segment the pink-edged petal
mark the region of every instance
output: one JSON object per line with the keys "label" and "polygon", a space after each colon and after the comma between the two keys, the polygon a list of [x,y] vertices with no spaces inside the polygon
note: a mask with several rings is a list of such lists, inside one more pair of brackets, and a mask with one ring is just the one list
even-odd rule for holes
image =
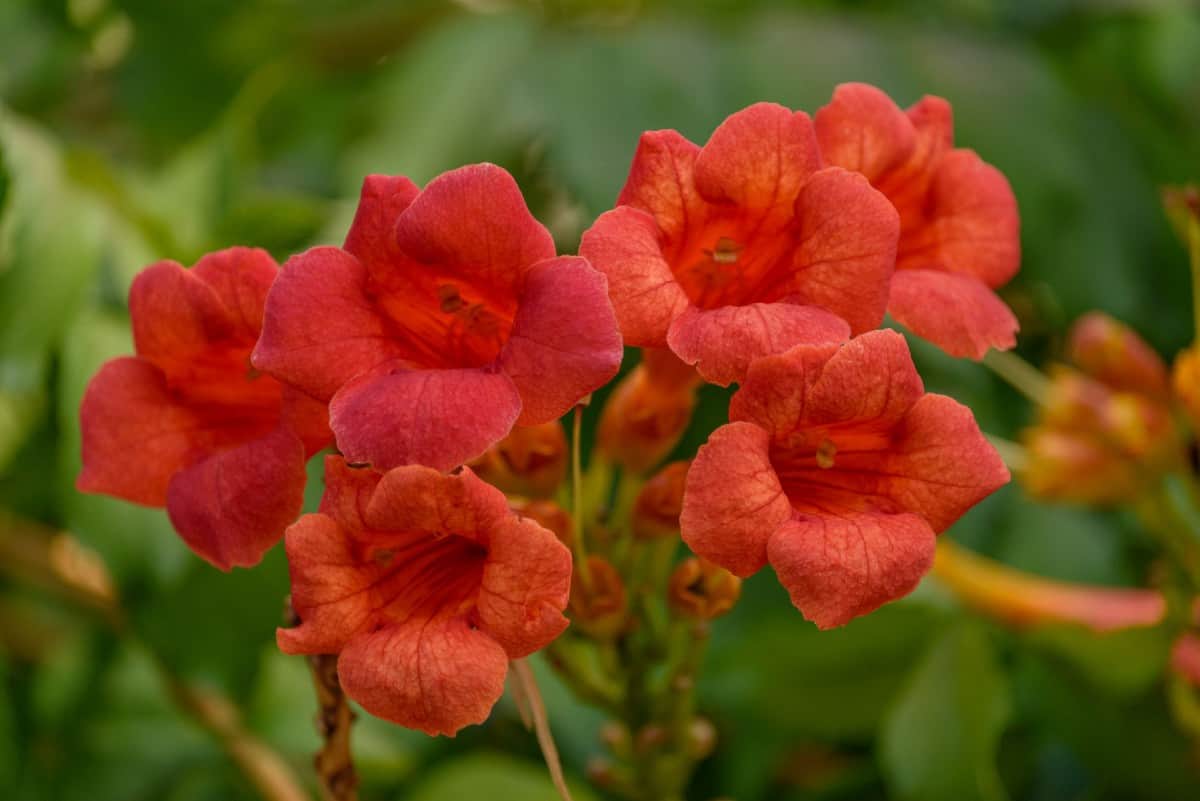
{"label": "pink-edged petal", "polygon": [[338,661],[339,677],[344,690],[370,714],[431,735],[453,735],[465,726],[483,722],[503,692],[508,658],[502,647],[483,631],[472,628],[463,616],[428,619],[414,618],[354,638],[342,651]]}
{"label": "pink-edged petal", "polygon": [[555,256],[555,247],[549,232],[529,212],[517,183],[507,171],[493,164],[484,163],[462,167],[442,174],[432,181],[400,216],[396,228],[397,242],[401,252],[421,262],[442,268],[448,273],[480,281],[493,288],[510,291],[520,287],[523,274],[530,264]]}
{"label": "pink-edged petal", "polygon": [[234,323],[241,340],[250,343],[257,339],[261,328],[265,302],[268,292],[278,273],[278,265],[266,251],[258,248],[233,247],[202,256],[190,272],[212,288],[221,300]]}
{"label": "pink-edged petal", "polygon": [[981,360],[989,349],[1008,350],[1015,346],[1019,324],[1012,312],[995,293],[976,277],[933,270],[907,269],[897,271],[893,277],[888,312],[900,323],[917,335],[931,342],[952,356]]}
{"label": "pink-edged petal", "polygon": [[518,425],[534,425],[557,419],[589,393],[606,383],[617,373],[624,352],[603,274],[592,269],[584,258],[560,257],[535,264],[527,273],[525,287],[509,339],[499,359],[499,367],[512,381],[521,397],[521,414],[517,421]]}
{"label": "pink-edged petal", "polygon": [[702,196],[713,203],[733,203],[746,214],[759,219],[762,230],[777,230],[792,220],[794,203],[801,187],[821,165],[821,158],[812,122],[806,113],[792,111],[777,104],[763,102],[752,105],[730,116],[718,127],[695,161],[695,186]]}
{"label": "pink-edged petal", "polygon": [[347,383],[333,398],[330,405],[330,421],[339,448],[351,463],[367,463],[384,470],[406,464],[421,464],[446,471],[477,457],[509,433],[521,410],[521,398],[514,383],[503,373],[474,369],[410,371],[401,366],[384,366]]}
{"label": "pink-edged petal", "polygon": [[265,552],[279,540],[288,524],[295,520],[302,507],[306,474],[304,445],[291,431],[281,427],[273,433],[235,448],[216,453],[175,475],[168,488],[167,508],[172,524],[193,551],[223,571],[236,566],[250,567],[258,563]]}
{"label": "pink-edged petal", "polygon": [[1019,268],[1020,260],[1019,218],[1016,201],[1008,181],[999,170],[983,161],[972,150],[956,149],[945,155],[937,164],[925,203],[928,224],[910,236],[907,231],[901,245],[897,266],[902,269],[935,268],[975,276],[993,289],[1009,281]]}
{"label": "pink-edged petal", "polygon": [[583,235],[579,254],[606,276],[609,294],[625,343],[632,346],[649,347],[664,347],[670,322],[688,306],[687,297],[664,259],[658,226],[648,212],[631,206],[620,206],[601,215]]}
{"label": "pink-edged petal", "polygon": [[644,132],[639,141],[626,183],[617,200],[617,206],[631,206],[650,214],[672,249],[682,246],[689,229],[696,229],[704,224],[709,206],[696,189],[693,176],[694,164],[701,149],[674,130]]}
{"label": "pink-edged petal", "polygon": [[167,387],[162,371],[145,360],[133,357],[121,357],[105,363],[89,383],[80,410],[83,468],[77,482],[78,490],[107,494],[150,506],[161,506],[166,503],[168,483],[173,475],[200,457],[211,447],[237,441],[239,437],[257,435],[234,428],[227,432],[221,431],[218,423],[202,419],[194,410],[178,404]]}
{"label": "pink-edged petal", "polygon": [[794,262],[796,272],[791,285],[800,302],[822,307],[846,320],[855,334],[878,327],[886,309],[889,283],[895,264],[896,248],[900,230],[898,214],[887,198],[871,187],[863,176],[834,167],[817,172],[802,188],[796,202],[796,215],[801,234]]}
{"label": "pink-edged petal", "polygon": [[332,518],[324,514],[309,514],[302,517],[287,529],[285,540],[291,583],[291,606],[301,621],[299,626],[278,629],[276,637],[279,648],[288,654],[320,654],[337,653],[355,636],[368,626],[375,612],[370,586],[381,570],[366,570],[357,555],[353,538]]}
{"label": "pink-edged petal", "polygon": [[251,360],[257,368],[321,400],[327,400],[350,379],[398,356],[401,349],[391,335],[383,317],[365,294],[366,269],[354,256],[338,248],[318,247],[293,257],[285,264],[268,297],[262,334]]}
{"label": "pink-edged petal", "polygon": [[547,645],[567,628],[568,622],[562,613],[567,604],[570,591],[572,564],[571,553],[552,532],[530,519],[510,516],[492,532],[477,605],[481,628],[500,644],[511,659],[523,657]]}
{"label": "pink-edged petal", "polygon": [[926,95],[906,110],[906,115],[911,122],[916,134],[916,145],[912,162],[924,164],[937,158],[952,149],[954,140],[953,131],[953,113],[950,103],[941,97]]}
{"label": "pink-edged petal", "polygon": [[700,375],[710,382],[724,386],[742,380],[754,359],[787,350],[797,345],[839,342],[848,338],[850,331],[844,320],[820,308],[784,302],[721,307],[706,311],[690,305],[672,324],[668,336],[669,346],[681,360],[695,366]]}
{"label": "pink-edged petal", "polygon": [[916,146],[916,135],[910,118],[883,92],[876,87],[860,83],[848,83],[837,86],[830,103],[818,110],[815,116],[815,128],[825,163],[861,173],[874,183],[890,171],[903,165]]}
{"label": "pink-edged petal", "polygon": [[792,510],[769,459],[770,435],[763,429],[748,422],[733,422],[717,429],[699,450],[688,471],[680,520],[682,538],[694,552],[742,577],[752,575],[766,563],[768,541],[773,532],[791,516]]}
{"label": "pink-edged petal", "polygon": [[411,180],[403,176],[388,176],[373,174],[364,179],[355,216],[344,243],[344,249],[355,256],[370,271],[377,269],[382,271],[399,262],[401,258],[395,232],[396,224],[399,216],[419,194],[420,190]]}
{"label": "pink-edged petal", "polygon": [[822,629],[837,627],[911,592],[932,566],[935,552],[935,534],[923,519],[913,514],[888,514],[846,510],[817,515],[801,515],[778,528],[771,536],[767,549],[770,562],[795,605],[805,617]]}
{"label": "pink-edged petal", "polygon": [[394,531],[423,531],[481,540],[484,547],[488,545],[486,532],[513,517],[503,492],[481,480],[468,467],[455,474],[448,475],[430,467],[415,464],[395,468],[384,474],[370,500],[364,519],[372,529]]}

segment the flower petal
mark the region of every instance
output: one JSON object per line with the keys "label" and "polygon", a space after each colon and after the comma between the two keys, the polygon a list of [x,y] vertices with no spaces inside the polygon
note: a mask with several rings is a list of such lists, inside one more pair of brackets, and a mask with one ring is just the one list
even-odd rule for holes
{"label": "flower petal", "polygon": [[921,230],[905,236],[897,260],[898,269],[927,268],[940,269],[975,276],[992,288],[1001,286],[1009,281],[1020,267],[1019,217],[1015,198],[1007,180],[999,170],[983,161],[972,150],[956,149],[946,154],[937,164],[925,203],[928,222]]}
{"label": "flower petal", "polygon": [[331,247],[318,247],[293,257],[285,264],[268,297],[262,334],[252,357],[255,366],[321,400],[327,400],[350,379],[400,355],[400,348],[365,292],[366,271],[362,264],[347,252]]}
{"label": "flower petal", "polygon": [[392,531],[421,531],[483,540],[482,545],[487,546],[486,531],[513,516],[504,494],[476,477],[469,467],[450,476],[424,465],[407,465],[390,470],[384,474],[366,509],[365,520],[372,529]]}
{"label": "flower petal", "polygon": [[356,257],[371,272],[384,270],[402,259],[395,233],[397,219],[419,194],[420,190],[409,178],[402,176],[369,175],[364,179],[355,216],[344,243],[344,249]]}
{"label": "flower petal", "polygon": [[694,552],[742,577],[752,575],[766,563],[768,541],[773,532],[791,516],[792,510],[769,459],[770,436],[763,428],[746,422],[734,422],[717,429],[699,450],[688,472],[680,521],[682,538]]}
{"label": "flower petal", "polygon": [[540,649],[556,638],[569,625],[562,613],[567,604],[570,590],[572,567],[571,553],[554,534],[531,519],[510,516],[492,532],[477,605],[481,628],[499,643],[510,658],[520,658]]}
{"label": "flower petal", "polygon": [[896,248],[900,230],[898,213],[886,197],[872,187],[863,176],[834,167],[817,172],[802,188],[796,202],[796,212],[801,237],[794,264],[796,272],[791,285],[799,302],[821,307],[845,319],[855,334],[878,327],[886,309],[889,283],[895,264]]}
{"label": "flower petal", "polygon": [[632,206],[651,215],[658,228],[673,248],[682,246],[689,229],[702,226],[708,212],[708,204],[697,192],[693,176],[694,164],[701,149],[674,130],[646,131],[640,138],[626,183],[617,200],[617,206]]}
{"label": "flower petal", "polygon": [[285,540],[291,583],[291,605],[301,622],[297,627],[277,629],[277,645],[287,654],[319,654],[336,653],[369,625],[375,612],[369,589],[373,580],[377,579],[383,568],[372,570],[358,559],[352,537],[337,521],[325,514],[307,514],[287,529]]}
{"label": "flower petal", "polygon": [[287,428],[281,427],[269,435],[232,449],[216,453],[175,475],[170,482],[167,497],[167,508],[172,524],[193,551],[223,571],[236,566],[250,567],[258,563],[264,553],[280,539],[286,526],[296,518],[302,508],[306,475],[303,443]]}
{"label": "flower petal", "polygon": [[342,651],[338,661],[339,678],[346,693],[372,715],[433,735],[453,735],[466,725],[482,723],[502,694],[509,659],[499,644],[482,631],[471,627],[464,616],[425,619],[412,619],[354,638]]}
{"label": "flower petal", "polygon": [[324,482],[325,486],[318,512],[333,519],[350,533],[359,532],[369,527],[366,521],[367,510],[373,495],[384,474],[366,467],[353,467],[340,455],[330,454],[324,458]]}
{"label": "flower petal", "polygon": [[823,630],[840,626],[912,591],[932,566],[935,552],[935,536],[929,525],[917,515],[848,511],[819,515],[802,515],[778,528],[771,537],[767,548],[770,562],[795,605],[805,617]]}
{"label": "flower petal", "polygon": [[670,322],[687,307],[687,297],[664,259],[658,226],[648,212],[631,206],[619,206],[600,216],[583,235],[579,254],[607,277],[609,295],[626,345],[646,347],[664,347]]}
{"label": "flower petal", "polygon": [[926,393],[912,408],[895,433],[896,439],[882,472],[888,481],[887,494],[907,511],[918,513],[929,522],[935,532],[941,533],[970,508],[1009,481],[1010,475],[998,453],[982,434],[970,409],[947,396]]}
{"label": "flower petal", "polygon": [[214,448],[229,446],[261,435],[257,428],[201,417],[197,411],[177,403],[167,386],[163,372],[145,360],[133,357],[121,357],[105,363],[89,383],[80,410],[83,468],[77,482],[80,491],[103,493],[150,506],[161,506],[166,503],[168,485],[172,476]]}
{"label": "flower petal", "polygon": [[249,342],[256,340],[262,327],[263,311],[268,292],[278,273],[278,265],[266,251],[258,248],[232,247],[227,249],[207,254],[198,261],[190,272],[209,286],[221,300],[231,318],[242,341]]}
{"label": "flower petal", "polygon": [[705,311],[690,305],[672,324],[668,336],[669,346],[680,359],[695,366],[700,375],[710,382],[724,386],[743,379],[751,363],[757,358],[787,350],[799,344],[812,344],[844,341],[849,335],[849,328],[842,319],[820,308],[783,302],[721,307]]}
{"label": "flower petal", "polygon": [[936,270],[906,269],[897,271],[893,276],[888,311],[900,323],[917,335],[931,342],[952,356],[982,359],[990,347],[1003,350],[1014,348],[1019,324],[1012,312],[983,282],[972,276],[949,273]]}
{"label": "flower petal", "polygon": [[923,384],[915,368],[903,336],[893,331],[882,330],[863,334],[838,347],[797,347],[786,353],[761,359],[753,364],[743,385],[731,400],[730,419],[752,421],[779,436],[803,427],[856,424],[886,429],[903,419],[924,392]]}
{"label": "flower petal", "polygon": [[890,171],[903,165],[916,146],[916,136],[911,121],[884,92],[873,86],[861,83],[845,83],[836,87],[831,102],[816,112],[815,127],[825,163],[861,173],[874,183]]}
{"label": "flower petal", "polygon": [[135,349],[138,355],[159,367],[172,379],[177,375],[185,380],[192,373],[195,360],[216,342],[233,339],[238,332],[234,318],[214,288],[193,272],[172,261],[161,261],[141,271],[135,278],[130,288],[129,303]]}
{"label": "flower petal", "polygon": [[765,230],[776,230],[791,221],[795,200],[802,186],[821,165],[821,158],[811,120],[805,112],[794,112],[778,104],[761,102],[730,115],[715,131],[695,161],[695,186],[702,196],[713,203],[733,203],[750,216],[761,219],[760,227]]}
{"label": "flower petal", "polygon": [[306,456],[311,456],[332,443],[332,433],[329,427],[327,404],[303,392],[288,385],[283,385],[281,398],[282,404],[281,409],[282,421],[305,443]]}
{"label": "flower petal", "polygon": [[556,256],[556,250],[550,234],[529,212],[517,183],[507,171],[493,164],[484,163],[466,166],[445,173],[432,180],[400,216],[396,227],[397,245],[406,255],[459,276],[481,281],[494,289],[512,290],[520,287],[523,274],[532,263]]}
{"label": "flower petal", "polygon": [[521,397],[522,407],[518,425],[532,425],[552,421],[562,416],[584,396],[606,383],[617,373],[623,354],[622,342],[607,294],[605,276],[592,269],[585,260],[577,257],[561,257],[538,263],[526,274],[526,284],[509,339],[499,359],[499,367],[512,381]]}
{"label": "flower petal", "polygon": [[381,470],[408,464],[422,464],[445,471],[477,457],[509,433],[521,410],[521,398],[514,384],[505,374],[473,369],[411,371],[392,363],[348,382],[333,398],[330,405],[330,420],[339,448],[351,463],[368,463]]}

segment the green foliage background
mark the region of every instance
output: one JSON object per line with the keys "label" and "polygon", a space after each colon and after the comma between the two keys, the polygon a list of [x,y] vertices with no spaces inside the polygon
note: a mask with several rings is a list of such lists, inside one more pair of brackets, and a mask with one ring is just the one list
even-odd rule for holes
{"label": "green foliage background", "polygon": [[[238,702],[250,727],[311,779],[314,703],[303,662],[277,653],[272,640],[288,585],[281,548],[255,570],[221,574],[189,555],[159,512],[73,492],[79,445],[77,407],[87,379],[104,359],[131,350],[124,296],[134,273],[160,257],[191,263],[204,252],[237,243],[264,246],[280,258],[315,243],[339,243],[365,172],[404,173],[421,182],[462,163],[489,160],[510,168],[565,252],[618,194],[639,132],[669,126],[701,142],[726,114],[760,99],[815,111],[840,81],[873,81],[905,105],[930,92],[953,101],[959,144],[972,147],[1010,176],[1022,209],[1024,269],[1005,295],[1022,319],[1021,353],[1038,364],[1053,357],[1070,320],[1095,307],[1130,322],[1168,356],[1191,340],[1186,258],[1158,209],[1158,185],[1200,178],[1200,15],[1189,1],[975,0],[816,2],[705,0],[545,0],[541,3],[311,0],[0,0],[0,796],[12,800],[199,801],[256,797],[215,740],[172,704],[157,665]],[[910,598],[836,632],[819,634],[791,609],[770,575],[751,580],[737,612],[718,623],[701,702],[723,736],[716,754],[701,766],[690,797],[761,801],[1177,800],[1198,797],[1197,749],[1174,732],[1161,699],[1166,640],[1153,630],[1098,637],[1063,628],[1014,635],[968,614],[931,581]],[[505,701],[487,726],[436,741],[363,717],[355,730],[364,799],[535,801],[553,798],[532,742]],[[1117,585],[1144,583],[1151,547],[1129,518],[1032,504],[1011,486],[968,515],[950,535],[1014,566],[1053,577]],[[34,582],[19,557],[24,527],[10,517],[71,531],[106,559],[129,620],[121,632]],[[972,405],[986,431],[1010,437],[1030,418],[1029,406],[978,365],[951,361],[914,342],[926,384]],[[601,721],[540,670],[568,771],[580,777]],[[694,447],[724,414],[723,394],[709,390],[685,447]]]}

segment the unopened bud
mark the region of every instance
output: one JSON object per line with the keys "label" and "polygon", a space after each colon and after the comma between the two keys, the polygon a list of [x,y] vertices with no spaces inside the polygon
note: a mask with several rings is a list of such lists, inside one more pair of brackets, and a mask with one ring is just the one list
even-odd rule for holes
{"label": "unopened bud", "polygon": [[585,774],[589,782],[602,789],[609,787],[615,782],[616,773],[613,763],[609,759],[599,756],[593,756],[588,759],[585,768]]}
{"label": "unopened bud", "polygon": [[531,497],[551,497],[566,476],[568,450],[564,429],[557,420],[540,425],[515,427],[510,434],[470,464],[478,476],[506,493]]}
{"label": "unopened bud", "polygon": [[569,548],[573,548],[573,523],[571,517],[560,505],[553,501],[540,499],[521,499],[511,501],[510,506],[514,512],[532,519],[555,534],[559,541]]}
{"label": "unopened bud", "polygon": [[600,729],[600,740],[615,756],[626,757],[631,753],[631,738],[629,730],[625,725],[619,722],[609,720]]}
{"label": "unopened bud", "polygon": [[1068,334],[1067,357],[1084,372],[1114,390],[1164,399],[1168,393],[1167,367],[1156,352],[1130,328],[1102,312],[1091,312],[1079,319]]}
{"label": "unopened bud", "polygon": [[599,424],[597,442],[600,451],[609,459],[634,472],[644,472],[665,458],[679,441],[690,422],[695,403],[695,390],[700,382],[694,370],[665,349],[645,349],[643,353],[643,361],[621,380],[606,403]]}
{"label": "unopened bud", "polygon": [[679,522],[682,506],[686,477],[691,462],[685,461],[675,461],[660,469],[642,488],[635,501],[631,522],[634,535],[640,539],[648,539],[679,536]]}
{"label": "unopened bud", "polygon": [[573,624],[595,637],[608,638],[615,636],[624,628],[628,617],[628,602],[623,580],[614,566],[600,555],[590,555],[587,560],[587,575],[586,580],[578,566],[574,572],[569,607]]}
{"label": "unopened bud", "polygon": [[689,739],[689,753],[696,760],[704,759],[714,751],[717,743],[717,730],[711,721],[702,717],[696,717],[691,722],[688,733]]}
{"label": "unopened bud", "polygon": [[1192,427],[1193,435],[1200,434],[1200,346],[1195,345],[1179,353],[1173,365],[1172,378],[1172,388],[1175,396],[1182,407]]}
{"label": "unopened bud", "polygon": [[669,579],[668,598],[672,608],[680,616],[706,620],[718,617],[731,610],[740,596],[741,580],[728,571],[706,560],[695,557],[690,557],[679,563]]}
{"label": "unopened bud", "polygon": [[1019,475],[1020,482],[1031,496],[1045,500],[1101,505],[1114,505],[1129,502],[1137,498],[1145,485],[1137,462],[1122,455],[1095,438],[1078,432],[1061,431],[1051,428],[1036,428],[1028,430],[1023,437],[1027,455],[1025,464]]}
{"label": "unopened bud", "polygon": [[668,741],[670,735],[667,729],[660,725],[651,723],[644,726],[638,730],[635,741],[635,748],[638,754],[650,754]]}

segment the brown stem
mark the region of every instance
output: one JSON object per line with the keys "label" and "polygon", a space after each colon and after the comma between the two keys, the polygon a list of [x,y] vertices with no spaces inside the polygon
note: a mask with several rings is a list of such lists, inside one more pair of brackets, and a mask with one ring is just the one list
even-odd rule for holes
{"label": "brown stem", "polygon": [[[321,654],[307,657],[318,703],[316,728],[323,741],[322,748],[314,755],[314,764],[324,801],[358,801],[358,778],[353,761],[350,743],[351,730],[355,717],[338,679],[336,654]],[[300,622],[288,600],[286,616],[290,625],[296,625]]]}

